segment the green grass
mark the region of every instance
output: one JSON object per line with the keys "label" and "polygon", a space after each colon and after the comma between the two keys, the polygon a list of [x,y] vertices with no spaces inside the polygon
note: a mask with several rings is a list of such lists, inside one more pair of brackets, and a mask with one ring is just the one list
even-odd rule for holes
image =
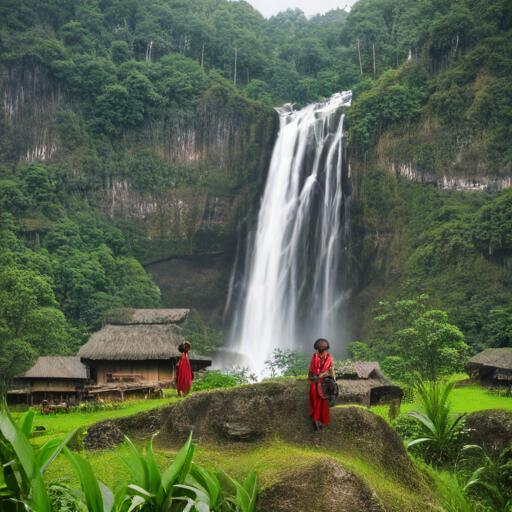
{"label": "green grass", "polygon": [[[471,413],[477,411],[489,409],[499,409],[512,410],[512,397],[498,396],[477,385],[473,385],[453,390],[451,396],[452,409],[454,413]],[[389,421],[388,413],[389,406],[376,406],[371,408],[371,411]],[[411,403],[403,403],[400,408],[400,415],[417,408],[417,404],[413,402]]]}
{"label": "green grass", "polygon": [[[208,444],[199,444],[195,451],[194,462],[206,469],[220,468],[239,481],[243,481],[252,470],[257,472],[260,490],[275,483],[292,468],[297,469],[306,468],[317,460],[327,457],[334,459],[359,476],[374,490],[386,506],[395,511],[425,510],[434,510],[437,499],[430,483],[425,479],[419,482],[416,489],[408,489],[397,483],[391,474],[387,474],[371,462],[366,462],[350,454],[329,452],[319,447],[306,447],[293,445],[277,440],[271,440],[263,445],[231,446],[219,446]],[[126,445],[122,445],[113,450],[87,452],[87,457],[97,477],[112,489],[127,483],[129,477],[128,471],[117,455],[127,453]],[[45,473],[47,481],[57,481],[78,489],[79,483],[70,464],[63,456],[59,456]],[[174,461],[175,451],[156,451],[157,464],[162,472]]]}
{"label": "green grass", "polygon": [[[77,412],[68,414],[60,413],[56,415],[43,415],[37,411],[34,420],[34,426],[43,426],[45,429],[44,434],[34,439],[34,444],[39,445],[43,444],[49,439],[68,434],[76,428],[81,427],[86,428],[94,423],[115,418],[125,417],[166,405],[173,402],[180,400],[176,395],[176,391],[172,390],[175,393],[166,393],[169,398],[150,400],[131,400],[124,403],[122,409],[99,411],[100,412],[87,413]],[[12,413],[16,420],[22,413]]]}

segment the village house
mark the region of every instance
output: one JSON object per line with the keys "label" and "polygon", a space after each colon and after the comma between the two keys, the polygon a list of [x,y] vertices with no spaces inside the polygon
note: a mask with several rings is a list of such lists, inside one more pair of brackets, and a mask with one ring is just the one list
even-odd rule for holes
{"label": "village house", "polygon": [[79,402],[85,393],[85,386],[89,381],[89,372],[87,367],[81,362],[79,357],[72,357],[39,357],[35,365],[26,372],[12,379],[11,385],[8,390],[7,398],[10,404],[22,403],[30,405],[39,404],[43,401],[74,403]]}
{"label": "village house", "polygon": [[512,348],[496,348],[494,349],[487,349],[476,355],[469,360],[466,365],[465,370],[471,379],[477,378],[483,386],[498,386],[503,385],[508,386],[512,385]]}
{"label": "village house", "polygon": [[338,401],[344,403],[356,403],[364,405],[368,407],[379,404],[390,403],[394,401],[400,402],[403,395],[403,390],[398,386],[392,384],[381,370],[378,362],[368,362],[364,361],[347,363],[340,367],[335,368],[336,378],[339,390],[339,394]]}
{"label": "village house", "polygon": [[[125,393],[148,393],[170,386],[175,374],[176,364],[181,354],[178,350],[179,345],[185,341],[180,324],[186,320],[189,310],[185,309],[117,309],[105,317],[105,324],[100,331],[94,333],[86,344],[79,349],[78,356],[90,370],[91,384],[88,388],[89,393],[100,395],[104,398],[120,395],[123,400]],[[198,371],[211,365],[211,360],[199,359],[192,356],[190,360],[193,371]]]}
{"label": "village house", "polygon": [[[185,341],[181,325],[187,318],[189,309],[118,309],[109,313],[104,319],[105,324],[100,331],[96,332],[74,357],[40,357],[32,368],[13,379],[8,391],[9,403],[41,404],[44,400],[54,404],[65,402],[69,404],[92,399],[122,399],[135,395],[148,397],[160,393],[162,389],[172,387],[177,363],[181,355],[177,347]],[[201,359],[189,353],[192,371],[197,372],[211,365],[211,360]]]}

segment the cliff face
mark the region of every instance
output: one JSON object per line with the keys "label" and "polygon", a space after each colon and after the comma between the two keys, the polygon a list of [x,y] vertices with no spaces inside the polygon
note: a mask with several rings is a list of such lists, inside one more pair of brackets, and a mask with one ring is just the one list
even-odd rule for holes
{"label": "cliff face", "polygon": [[[137,129],[125,130],[121,138],[92,140],[84,128],[85,123],[95,123],[81,109],[81,105],[50,72],[39,66],[23,66],[4,70],[1,76],[0,91],[2,98],[1,118],[5,140],[15,141],[9,145],[12,162],[56,164],[63,166],[75,192],[93,202],[95,206],[112,219],[135,221],[154,245],[157,239],[160,249],[150,248],[138,255],[146,263],[172,254],[197,252],[197,244],[201,246],[200,252],[214,252],[230,237],[236,236],[236,225],[244,216],[264,180],[278,126],[277,115],[272,109],[217,86],[208,89],[189,110],[181,113],[159,112]],[[204,240],[194,241],[203,231],[224,239],[213,244]],[[171,241],[181,240],[172,250]]]}
{"label": "cliff face", "polygon": [[68,96],[62,89],[58,82],[50,78],[47,72],[42,67],[25,67],[21,66],[2,70],[0,77],[0,95],[2,99],[1,120],[5,134],[12,142],[11,152],[21,161],[32,162],[49,160],[62,146],[58,131],[55,126],[56,116],[61,111],[70,107],[70,101]]}

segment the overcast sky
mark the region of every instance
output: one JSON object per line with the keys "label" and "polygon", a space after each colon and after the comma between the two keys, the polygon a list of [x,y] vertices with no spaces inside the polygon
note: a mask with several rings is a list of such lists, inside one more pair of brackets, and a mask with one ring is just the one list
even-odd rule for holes
{"label": "overcast sky", "polygon": [[349,7],[354,4],[357,0],[246,0],[251,4],[267,18],[289,8],[299,8],[307,15],[313,15],[319,13],[324,13],[332,9],[343,8],[348,5]]}

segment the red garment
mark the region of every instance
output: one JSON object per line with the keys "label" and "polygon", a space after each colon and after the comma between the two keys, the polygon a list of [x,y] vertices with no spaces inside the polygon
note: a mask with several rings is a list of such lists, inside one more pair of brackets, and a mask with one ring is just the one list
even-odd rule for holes
{"label": "red garment", "polygon": [[[330,415],[328,401],[322,398],[321,387],[322,378],[319,378],[317,382],[311,382],[310,385],[309,399],[310,403],[310,411],[309,415],[312,416],[314,421],[320,421],[324,424],[329,424],[330,420]],[[328,354],[325,358],[320,358],[317,353],[312,357],[309,373],[310,376],[318,375],[326,373],[330,371],[333,365],[332,355]]]}
{"label": "red garment", "polygon": [[187,354],[183,354],[180,361],[177,366],[177,389],[179,397],[182,393],[185,395],[189,393],[191,388],[191,384],[193,379],[193,374],[191,368],[190,362]]}

